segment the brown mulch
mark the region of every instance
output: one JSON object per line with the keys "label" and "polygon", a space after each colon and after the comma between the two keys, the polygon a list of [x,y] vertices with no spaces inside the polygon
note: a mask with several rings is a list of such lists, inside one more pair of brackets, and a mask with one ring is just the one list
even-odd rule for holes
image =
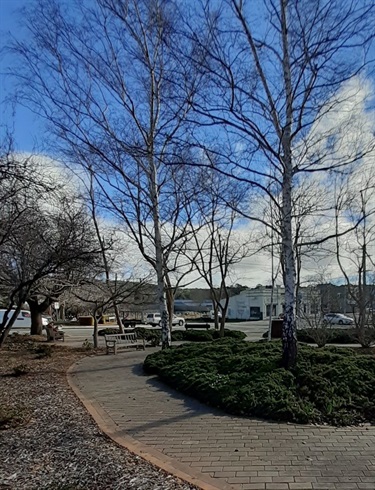
{"label": "brown mulch", "polygon": [[0,353],[0,489],[24,489],[75,490],[82,489],[97,490],[125,489],[144,490],[191,490],[197,488],[174,477],[114,443],[101,432],[70,388],[66,380],[66,371],[72,363],[91,352],[59,345],[50,345],[42,338],[23,337],[9,338]]}

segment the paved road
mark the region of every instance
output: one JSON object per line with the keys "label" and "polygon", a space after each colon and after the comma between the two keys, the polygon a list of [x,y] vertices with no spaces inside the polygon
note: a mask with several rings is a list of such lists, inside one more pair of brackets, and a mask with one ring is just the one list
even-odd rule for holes
{"label": "paved road", "polygon": [[[261,321],[250,321],[237,323],[227,322],[226,327],[233,330],[239,330],[246,333],[248,340],[256,341],[262,338],[262,334],[268,330],[268,320]],[[63,326],[62,328],[65,333],[65,340],[67,344],[77,346],[83,343],[86,339],[92,343],[93,327],[89,326]],[[20,334],[28,334],[30,329],[19,329],[13,330]],[[153,327],[141,324],[139,326],[153,330]],[[178,327],[174,327],[174,330],[185,330],[184,328]],[[100,337],[99,342],[104,345],[103,339]],[[118,325],[111,325],[115,329]],[[100,328],[105,328],[104,326],[100,326]]]}
{"label": "paved road", "polygon": [[[232,323],[228,322],[226,326],[227,328],[235,330],[240,330],[246,333],[248,340],[256,341],[262,338],[262,334],[268,329],[268,321],[259,321],[257,322],[250,322]],[[93,327],[68,326],[64,326],[63,329],[65,333],[65,340],[68,345],[73,345],[77,346],[83,343],[86,339],[92,343]],[[100,345],[104,345],[104,340],[100,336],[99,341]],[[150,326],[138,325],[152,330],[154,329]],[[184,328],[176,327],[173,330],[184,330]],[[112,327],[116,328],[117,324]]]}
{"label": "paved road", "polygon": [[156,377],[143,374],[141,365],[145,355],[155,349],[147,349],[146,353],[137,351],[122,352],[115,356],[100,356],[85,358],[74,369],[73,378],[94,418],[109,435],[147,459],[150,454],[167,470],[166,464],[211,485],[216,489],[227,490],[284,490],[375,489],[375,427],[342,428],[324,427],[266,422],[258,419],[229,416],[218,410],[206,406],[165,386]]}

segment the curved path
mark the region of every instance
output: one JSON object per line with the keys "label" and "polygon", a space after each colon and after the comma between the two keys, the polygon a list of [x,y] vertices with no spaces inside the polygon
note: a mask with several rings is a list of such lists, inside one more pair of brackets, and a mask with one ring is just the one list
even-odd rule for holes
{"label": "curved path", "polygon": [[146,353],[137,351],[131,351],[112,356],[97,356],[85,358],[71,368],[68,377],[70,384],[104,432],[121,444],[166,470],[206,490],[241,490],[368,489],[375,490],[375,427],[339,428],[273,423],[252,419],[231,416],[201,404],[168,388],[153,376],[144,375],[141,365]]}

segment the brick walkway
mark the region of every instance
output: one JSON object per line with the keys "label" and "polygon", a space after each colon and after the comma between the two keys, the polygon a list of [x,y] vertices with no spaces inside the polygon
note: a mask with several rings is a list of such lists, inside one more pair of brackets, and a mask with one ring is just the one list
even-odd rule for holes
{"label": "brick walkway", "polygon": [[347,428],[322,427],[275,423],[226,415],[179,394],[168,388],[152,376],[144,375],[141,368],[144,352],[123,352],[115,356],[102,356],[85,358],[72,369],[70,379],[103,429],[120,442],[124,438],[124,444],[139,449],[139,453],[157,463],[166,469],[180,471],[179,475],[188,474],[204,488],[232,489],[241,490],[368,489],[375,490],[375,427]]}

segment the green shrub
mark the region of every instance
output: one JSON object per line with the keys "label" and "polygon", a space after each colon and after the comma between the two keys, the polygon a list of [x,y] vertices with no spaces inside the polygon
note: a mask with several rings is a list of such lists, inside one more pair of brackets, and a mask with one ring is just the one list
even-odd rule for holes
{"label": "green shrub", "polygon": [[213,332],[205,330],[197,330],[189,329],[183,332],[184,336],[183,340],[187,341],[198,342],[209,342],[213,340],[212,336]]}
{"label": "green shrub", "polygon": [[118,334],[121,333],[119,329],[117,328],[110,328],[110,327],[108,328],[100,329],[98,332],[98,336],[102,336],[114,334]]}
{"label": "green shrub", "polygon": [[153,346],[157,346],[160,344],[161,338],[161,329],[147,329],[143,327],[137,327],[133,330],[136,332],[138,338],[142,338]]}
{"label": "green shrub", "polygon": [[375,422],[375,358],[370,355],[362,355],[353,349],[333,347],[317,348],[301,345],[297,367],[292,371],[288,371],[281,367],[281,342],[261,343],[249,343],[231,339],[224,339],[209,343],[187,344],[155,353],[147,357],[144,363],[145,372],[159,375],[162,379],[175,388],[213,406],[221,407],[230,413],[251,416],[259,416],[276,420],[304,423],[329,423],[335,425],[357,424],[366,421]]}
{"label": "green shrub", "polygon": [[173,330],[171,333],[171,337],[172,341],[182,341],[186,339],[184,337],[185,331],[177,330]]}
{"label": "green shrub", "polygon": [[342,344],[350,344],[357,343],[357,341],[355,335],[355,331],[352,329],[334,329],[330,330],[330,338],[329,342],[331,343]]}
{"label": "green shrub", "polygon": [[[171,337],[172,342],[186,341],[193,342],[210,342],[219,338],[219,332],[214,330],[210,331],[204,330],[197,330],[189,329],[187,330],[172,330]],[[147,329],[143,327],[136,327],[134,330],[140,338],[144,338],[148,342],[154,345],[159,345],[161,338],[161,328]],[[240,331],[225,329],[225,337],[242,340],[246,338],[246,334]]]}
{"label": "green shrub", "polygon": [[[244,332],[236,330],[232,330],[224,328],[224,337],[229,338],[237,339],[239,340],[243,340],[246,338],[246,334]],[[220,337],[220,331],[218,330],[214,330],[213,332],[212,330],[212,335],[213,339],[221,338]]]}
{"label": "green shrub", "polygon": [[[297,331],[297,335],[298,341],[305,343],[312,343],[316,345],[318,338],[322,338],[321,331],[325,330],[326,340],[327,343],[340,344],[354,344],[358,343],[358,337],[356,333],[355,329],[343,329],[324,328],[320,329],[302,329]],[[267,337],[269,332],[265,332],[262,336],[265,340]],[[372,329],[366,329],[366,334],[369,336]],[[375,342],[375,329],[373,332],[374,340]]]}

